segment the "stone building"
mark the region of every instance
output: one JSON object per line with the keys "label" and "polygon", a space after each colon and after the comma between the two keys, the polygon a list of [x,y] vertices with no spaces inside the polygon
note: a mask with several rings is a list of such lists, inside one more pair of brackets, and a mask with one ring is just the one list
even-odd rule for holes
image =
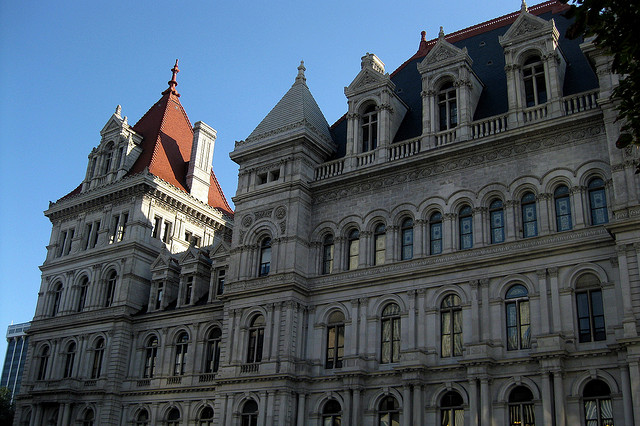
{"label": "stone building", "polygon": [[28,344],[28,338],[27,333],[30,323],[26,323],[12,324],[8,326],[6,337],[8,345],[3,365],[2,374],[0,377],[0,387],[7,387],[11,393],[11,402],[19,391],[26,359]]}
{"label": "stone building", "polygon": [[360,70],[345,90],[349,111],[330,127],[308,89],[302,63],[291,88],[245,140],[237,142],[230,157],[240,166],[234,213],[229,209],[210,169],[215,131],[201,122],[191,126],[177,99],[175,73],[160,101],[132,128],[117,110],[103,130],[100,145],[90,154],[86,178],[80,187],[47,209],[53,228],[36,314],[30,332],[29,362],[19,399],[18,424],[221,425],[598,425],[632,425],[640,423],[640,197],[636,150],[614,148],[620,131],[610,93],[619,80],[610,72],[610,60],[589,41],[565,39],[564,5],[550,1],[450,34],[427,41],[424,32],[417,52],[390,75],[379,57],[366,53]]}

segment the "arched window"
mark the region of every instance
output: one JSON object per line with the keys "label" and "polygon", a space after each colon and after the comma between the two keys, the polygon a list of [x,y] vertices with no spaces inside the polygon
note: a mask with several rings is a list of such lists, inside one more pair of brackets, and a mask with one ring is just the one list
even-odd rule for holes
{"label": "arched window", "polygon": [[241,426],[257,426],[258,412],[258,405],[254,400],[250,399],[244,403],[242,410],[241,419]]}
{"label": "arched window", "polygon": [[185,332],[181,332],[176,339],[176,343],[173,376],[180,376],[185,374],[186,364],[187,359],[188,347],[189,335]]}
{"label": "arched window", "polygon": [[491,244],[500,243],[505,242],[504,221],[504,216],[503,203],[501,199],[496,199],[490,203],[489,210],[490,222]]}
{"label": "arched window", "polygon": [[455,391],[449,391],[444,394],[440,401],[441,421],[440,425],[445,426],[464,426],[464,417],[463,400],[459,393]]}
{"label": "arched window", "polygon": [[31,417],[32,413],[31,409],[27,408],[25,408],[25,410],[23,413],[22,420],[20,424],[22,426],[30,426],[31,422]]}
{"label": "arched window", "polygon": [[586,342],[606,340],[605,320],[603,306],[603,300],[600,280],[593,274],[587,273],[579,277],[576,283],[576,299],[577,315],[579,335],[579,342]]}
{"label": "arched window", "polygon": [[198,425],[201,426],[213,426],[214,411],[212,410],[214,409],[209,406],[205,406],[201,411],[199,416]]}
{"label": "arched window", "polygon": [[528,295],[528,290],[522,285],[518,284],[511,287],[506,294],[506,319],[507,341],[507,349],[511,350],[526,349],[530,348],[531,331],[530,328],[530,315]]}
{"label": "arched window", "polygon": [[169,426],[178,426],[180,425],[181,417],[180,411],[176,407],[172,407],[167,414],[166,421],[166,425]]}
{"label": "arched window", "polygon": [[537,105],[542,104],[547,102],[547,95],[544,68],[539,56],[533,56],[526,60],[522,68],[523,81],[524,85],[526,107],[531,107]]}
{"label": "arched window", "polygon": [[85,308],[88,289],[88,284],[89,282],[87,277],[83,276],[80,280],[79,287],[78,300],[76,308],[76,312],[82,312]]}
{"label": "arched window", "polygon": [[400,351],[400,307],[395,303],[389,303],[382,312],[381,321],[381,363],[393,363],[399,361]]}
{"label": "arched window", "polygon": [[442,131],[452,129],[457,126],[458,122],[457,111],[456,88],[454,87],[452,82],[446,82],[440,89],[438,93],[438,99],[439,131]]}
{"label": "arched window", "polygon": [[375,227],[374,234],[374,265],[380,265],[385,263],[386,243],[386,228],[384,224],[379,224]]}
{"label": "arched window", "polygon": [[378,426],[400,426],[399,405],[396,399],[392,396],[385,396],[380,402],[378,406]]}
{"label": "arched window", "polygon": [[527,387],[523,386],[516,386],[511,392],[509,396],[509,410],[510,426],[535,426],[534,406],[533,401],[533,395]]}
{"label": "arched window", "polygon": [[587,426],[613,426],[614,424],[612,403],[610,394],[611,394],[609,386],[602,380],[596,379],[590,381],[585,387],[583,393],[584,413]]}
{"label": "arched window", "polygon": [[143,372],[143,378],[153,378],[155,373],[157,357],[158,345],[158,339],[156,336],[152,336],[148,338],[145,347],[145,354]]}
{"label": "arched window", "polygon": [[109,307],[114,303],[115,290],[117,279],[117,275],[116,271],[111,271],[108,275],[106,285],[105,300],[104,307]]}
{"label": "arched window", "polygon": [[608,222],[608,218],[607,205],[604,181],[601,178],[597,177],[590,180],[588,184],[589,206],[591,214],[591,224],[596,225],[603,224]]}
{"label": "arched window", "polygon": [[53,290],[52,298],[51,315],[53,317],[57,315],[60,311],[62,295],[63,287],[62,283],[59,282],[54,285]]}
{"label": "arched window", "polygon": [[473,247],[473,223],[472,210],[470,206],[466,205],[461,208],[459,212],[459,223],[460,245],[460,249],[469,249]]}
{"label": "arched window", "polygon": [[359,260],[359,231],[356,229],[352,229],[348,235],[347,266],[349,270],[357,269]]}
{"label": "arched window", "polygon": [[95,416],[94,411],[90,408],[85,411],[83,418],[82,426],[93,426],[94,424]]}
{"label": "arched window", "polygon": [[537,222],[536,201],[536,197],[532,192],[528,192],[522,197],[521,202],[522,219],[523,227],[523,237],[526,238],[530,237],[537,236]]}
{"label": "arched window", "polygon": [[344,316],[341,311],[335,311],[329,316],[327,328],[327,333],[326,368],[330,369],[335,368],[341,368],[342,366],[344,354],[344,335],[345,331]]}
{"label": "arched window", "polygon": [[460,296],[453,294],[449,294],[442,300],[440,313],[441,317],[441,356],[444,357],[458,356],[462,355],[462,314]]}
{"label": "arched window", "polygon": [[220,355],[221,329],[215,326],[208,334],[206,343],[205,348],[205,364],[204,373],[214,373],[218,371]]}
{"label": "arched window", "polygon": [[440,212],[436,212],[431,215],[429,220],[430,242],[430,254],[433,255],[442,253],[442,215]]}
{"label": "arched window", "polygon": [[40,351],[39,360],[39,365],[37,377],[37,380],[45,380],[47,375],[47,371],[48,363],[50,355],[50,349],[48,345],[44,345]]}
{"label": "arched window", "polygon": [[555,189],[554,194],[556,220],[557,232],[571,230],[572,228],[571,209],[569,192],[569,188],[565,185],[560,185]]}
{"label": "arched window", "polygon": [[101,373],[105,347],[105,342],[103,338],[98,338],[95,344],[94,349],[93,360],[91,374],[91,379],[96,379],[101,377]]}
{"label": "arched window", "polygon": [[63,378],[68,378],[72,376],[75,358],[76,352],[76,343],[70,341],[66,348],[65,355],[65,361],[63,373]]}
{"label": "arched window", "polygon": [[271,255],[271,238],[266,237],[262,239],[260,247],[260,261],[259,276],[264,276],[268,275],[270,271]]}
{"label": "arched window", "polygon": [[322,274],[330,274],[333,268],[334,246],[334,239],[332,233],[325,236],[323,243],[323,247],[322,270]]}
{"label": "arched window", "polygon": [[256,363],[261,362],[263,349],[264,335],[264,331],[266,323],[264,316],[259,314],[254,317],[250,324],[248,335],[247,363]]}
{"label": "arched window", "polygon": [[401,227],[401,260],[408,260],[413,258],[413,228],[414,224],[413,219],[407,218],[402,221]]}
{"label": "arched window", "polygon": [[322,412],[322,422],[323,426],[341,426],[342,409],[340,403],[334,399],[332,399],[327,401],[324,405]]}
{"label": "arched window", "polygon": [[141,409],[138,413],[136,417],[135,425],[138,426],[148,426],[149,424],[149,414],[147,410],[145,409]]}
{"label": "arched window", "polygon": [[376,106],[372,104],[367,107],[364,111],[361,118],[362,144],[362,153],[376,149],[377,145],[378,131],[378,118]]}

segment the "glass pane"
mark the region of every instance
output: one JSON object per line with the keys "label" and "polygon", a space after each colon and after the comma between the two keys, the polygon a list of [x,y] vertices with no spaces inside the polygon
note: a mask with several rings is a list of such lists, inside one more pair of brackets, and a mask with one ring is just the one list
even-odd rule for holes
{"label": "glass pane", "polygon": [[[587,421],[592,420],[597,420],[597,406],[596,401],[592,400],[589,400],[584,402],[585,412],[585,418]],[[592,424],[598,424],[596,423],[598,422],[594,423]],[[590,424],[592,423],[587,423]]]}
{"label": "glass pane", "polygon": [[455,409],[454,412],[455,423],[453,424],[456,426],[464,426],[464,410],[460,409]]}

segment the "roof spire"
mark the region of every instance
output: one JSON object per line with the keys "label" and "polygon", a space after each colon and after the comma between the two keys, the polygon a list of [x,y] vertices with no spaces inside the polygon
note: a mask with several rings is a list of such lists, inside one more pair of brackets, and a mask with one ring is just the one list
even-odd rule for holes
{"label": "roof spire", "polygon": [[528,12],[528,7],[526,3],[526,0],[522,0],[521,5],[521,13],[526,12]]}
{"label": "roof spire", "polygon": [[115,115],[117,116],[121,116],[121,105],[117,105],[116,109],[115,110]]}
{"label": "roof spire", "polygon": [[424,31],[421,31],[421,42],[427,41],[426,40],[426,31],[422,30]]}
{"label": "roof spire", "polygon": [[443,26],[440,26],[439,34],[438,37],[440,38],[444,38],[445,36],[444,29],[443,31]]}
{"label": "roof spire", "polygon": [[161,94],[172,93],[178,97],[180,96],[176,90],[177,89],[175,89],[178,84],[176,80],[177,73],[181,71],[179,70],[178,65],[178,60],[177,58],[174,67],[171,69],[172,73],[172,77],[170,81],[168,83],[169,87],[170,88],[166,90]]}
{"label": "roof spire", "polygon": [[294,84],[296,84],[301,83],[306,85],[306,78],[304,73],[306,69],[304,66],[304,62],[302,59],[297,69],[298,71]]}

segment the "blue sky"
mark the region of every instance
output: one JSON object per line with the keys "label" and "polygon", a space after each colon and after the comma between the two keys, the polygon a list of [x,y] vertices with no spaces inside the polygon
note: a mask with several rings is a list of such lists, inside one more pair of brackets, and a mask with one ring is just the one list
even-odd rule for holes
{"label": "blue sky", "polygon": [[[427,31],[427,39],[435,38],[442,24],[446,34],[520,9],[520,0],[493,0],[486,2],[468,0],[430,1],[319,1],[141,1],[0,2],[0,333],[3,337],[8,324],[32,320],[40,284],[40,273],[51,231],[50,221],[42,214],[49,204],[75,188],[84,178],[89,153],[100,141],[99,132],[119,103],[132,125],[158,100],[171,76],[170,68],[179,57],[178,91],[191,122],[204,121],[219,132],[212,164],[229,202],[236,191],[237,167],[228,157],[235,141],[245,139],[293,83],[300,60],[305,60],[307,83],[330,125],[346,111],[344,89],[359,72],[361,56],[370,51],[380,57],[390,73],[416,52],[422,30]],[[4,358],[6,343],[4,338],[0,339],[0,359]]]}

